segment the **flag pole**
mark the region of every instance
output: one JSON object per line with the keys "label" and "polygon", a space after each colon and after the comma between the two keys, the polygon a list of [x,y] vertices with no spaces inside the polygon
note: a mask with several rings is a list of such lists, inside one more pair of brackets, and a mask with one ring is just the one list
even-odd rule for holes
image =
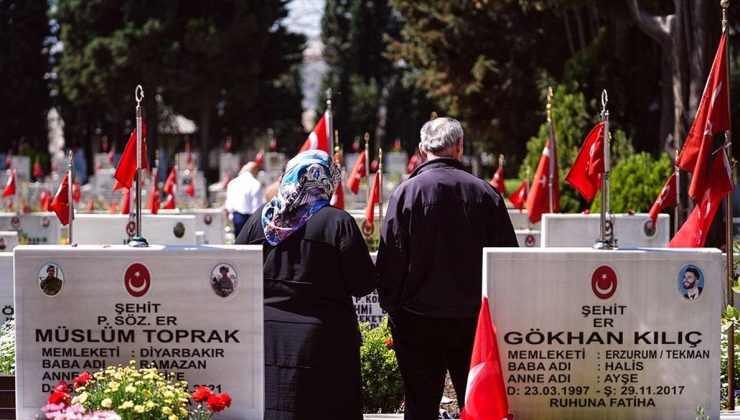
{"label": "flag pole", "polygon": [[[727,281],[727,305],[734,307],[734,296],[733,285],[734,281],[733,228],[732,192],[725,197],[725,218]],[[735,410],[735,402],[734,398],[735,386],[734,376],[735,374],[735,355],[734,328],[731,323],[727,331],[728,349],[728,410]],[[727,109],[731,110],[730,92],[729,85],[730,78],[729,53],[730,46],[725,47],[725,63],[727,63],[726,80],[724,81],[728,87],[727,92]],[[727,32],[728,28],[728,14],[729,0],[721,0],[720,5],[722,8],[722,30],[723,34]],[[732,136],[731,129],[725,130],[725,145],[727,149],[721,153],[727,153],[732,158],[731,146]],[[725,156],[718,156],[714,159],[723,158]],[[734,175],[733,169],[730,176]],[[730,165],[734,169],[734,163]]]}
{"label": "flag pole", "polygon": [[555,167],[555,160],[557,156],[555,151],[556,149],[554,131],[552,120],[552,105],[553,91],[551,86],[549,86],[547,94],[547,104],[546,109],[549,141],[550,145],[550,154],[548,174],[548,197],[549,213],[554,213],[554,187],[553,182]]}
{"label": "flag pole", "polygon": [[136,236],[129,241],[128,245],[134,247],[148,247],[148,242],[142,237],[141,230],[141,188],[142,150],[143,146],[142,141],[142,130],[143,123],[141,103],[144,97],[144,92],[141,85],[137,85],[135,89],[135,94],[136,106],[135,110],[136,114],[136,189],[136,213],[135,217],[136,221]]}
{"label": "flag pole", "polygon": [[[530,184],[529,183],[531,169],[529,165],[528,164],[525,168],[526,172],[525,173],[525,197],[529,197]],[[526,199],[525,201],[525,205],[519,210],[521,214],[526,208]],[[527,217],[527,220],[531,228],[531,223]]]}
{"label": "flag pole", "polygon": [[369,147],[369,143],[370,137],[368,132],[365,132],[364,136],[365,146],[365,179],[368,187],[366,195],[366,201],[369,202],[370,200],[370,191],[371,187],[369,179],[369,170],[370,162]]}
{"label": "flag pole", "polygon": [[331,155],[331,150],[334,143],[333,136],[334,131],[333,128],[332,101],[332,89],[328,88],[326,91],[327,100],[326,98],[326,109],[325,113],[326,117],[326,129],[327,145],[329,149],[327,153]]}
{"label": "flag pole", "polygon": [[600,115],[601,120],[604,124],[603,134],[603,148],[604,168],[601,179],[601,194],[600,229],[600,239],[593,246],[594,249],[614,249],[614,243],[613,236],[614,234],[614,226],[611,227],[612,233],[612,239],[607,239],[606,228],[606,215],[609,209],[609,195],[610,155],[609,115],[609,112],[606,107],[608,102],[608,95],[606,89],[604,89],[601,96],[602,110]]}
{"label": "flag pole", "polygon": [[674,234],[679,231],[680,225],[680,221],[679,223],[681,209],[679,204],[680,202],[680,190],[681,192],[680,183],[680,174],[678,164],[679,149],[675,149],[674,168],[674,172],[676,176],[676,189],[675,187],[676,203],[677,203],[674,209]]}
{"label": "flag pole", "polygon": [[67,193],[68,205],[69,216],[68,231],[68,244],[73,246],[73,228],[74,212],[73,189],[73,152],[70,148],[68,155],[68,189]]}
{"label": "flag pole", "polygon": [[383,193],[382,195],[383,187],[382,183],[383,179],[383,154],[382,147],[379,147],[378,164],[378,170],[376,174],[379,177],[378,182],[379,187],[378,199],[379,213],[378,211],[379,219],[379,226],[382,230],[383,218]]}

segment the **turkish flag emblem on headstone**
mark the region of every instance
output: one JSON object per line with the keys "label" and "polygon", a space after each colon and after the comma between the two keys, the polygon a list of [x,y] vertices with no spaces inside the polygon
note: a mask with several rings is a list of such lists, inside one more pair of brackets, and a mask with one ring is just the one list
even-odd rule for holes
{"label": "turkish flag emblem on headstone", "polygon": [[618,282],[616,273],[613,268],[607,265],[602,265],[593,272],[591,282],[591,286],[594,293],[599,299],[607,299],[614,295],[616,291]]}
{"label": "turkish flag emblem on headstone", "polygon": [[124,277],[124,284],[127,291],[132,297],[140,297],[147,293],[151,285],[151,276],[149,271],[142,263],[135,263],[130,265],[126,271]]}

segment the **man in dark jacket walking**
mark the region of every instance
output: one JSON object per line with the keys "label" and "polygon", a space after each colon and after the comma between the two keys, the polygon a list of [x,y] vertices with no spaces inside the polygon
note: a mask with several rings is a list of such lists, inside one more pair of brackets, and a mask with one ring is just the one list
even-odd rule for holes
{"label": "man in dark jacket walking", "polygon": [[394,346],[404,383],[405,399],[405,419],[437,419],[446,373],[450,372],[460,408],[464,405],[468,371],[481,299],[482,247],[518,247],[516,236],[502,197],[491,185],[464,171],[461,162],[463,151],[463,131],[459,122],[450,118],[436,118],[422,126],[419,151],[426,162],[417,168],[396,190],[390,198],[377,258],[380,304],[389,314]]}

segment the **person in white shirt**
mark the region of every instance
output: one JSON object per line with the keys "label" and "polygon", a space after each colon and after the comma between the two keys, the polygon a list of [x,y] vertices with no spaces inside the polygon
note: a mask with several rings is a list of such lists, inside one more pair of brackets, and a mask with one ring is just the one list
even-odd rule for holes
{"label": "person in white shirt", "polygon": [[258,165],[251,160],[240,169],[239,176],[229,182],[227,186],[227,191],[225,204],[225,208],[231,213],[234,226],[234,234],[237,236],[248,219],[256,209],[264,203],[264,198],[263,187],[256,177],[258,173],[259,169]]}

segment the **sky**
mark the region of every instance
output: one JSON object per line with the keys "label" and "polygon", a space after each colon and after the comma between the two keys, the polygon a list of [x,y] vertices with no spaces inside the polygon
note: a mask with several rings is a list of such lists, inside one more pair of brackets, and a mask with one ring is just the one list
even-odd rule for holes
{"label": "sky", "polygon": [[310,39],[318,39],[320,35],[320,23],[324,10],[325,0],[293,0],[288,3],[287,7],[289,11],[289,15],[286,21],[286,26],[293,31],[303,33]]}

